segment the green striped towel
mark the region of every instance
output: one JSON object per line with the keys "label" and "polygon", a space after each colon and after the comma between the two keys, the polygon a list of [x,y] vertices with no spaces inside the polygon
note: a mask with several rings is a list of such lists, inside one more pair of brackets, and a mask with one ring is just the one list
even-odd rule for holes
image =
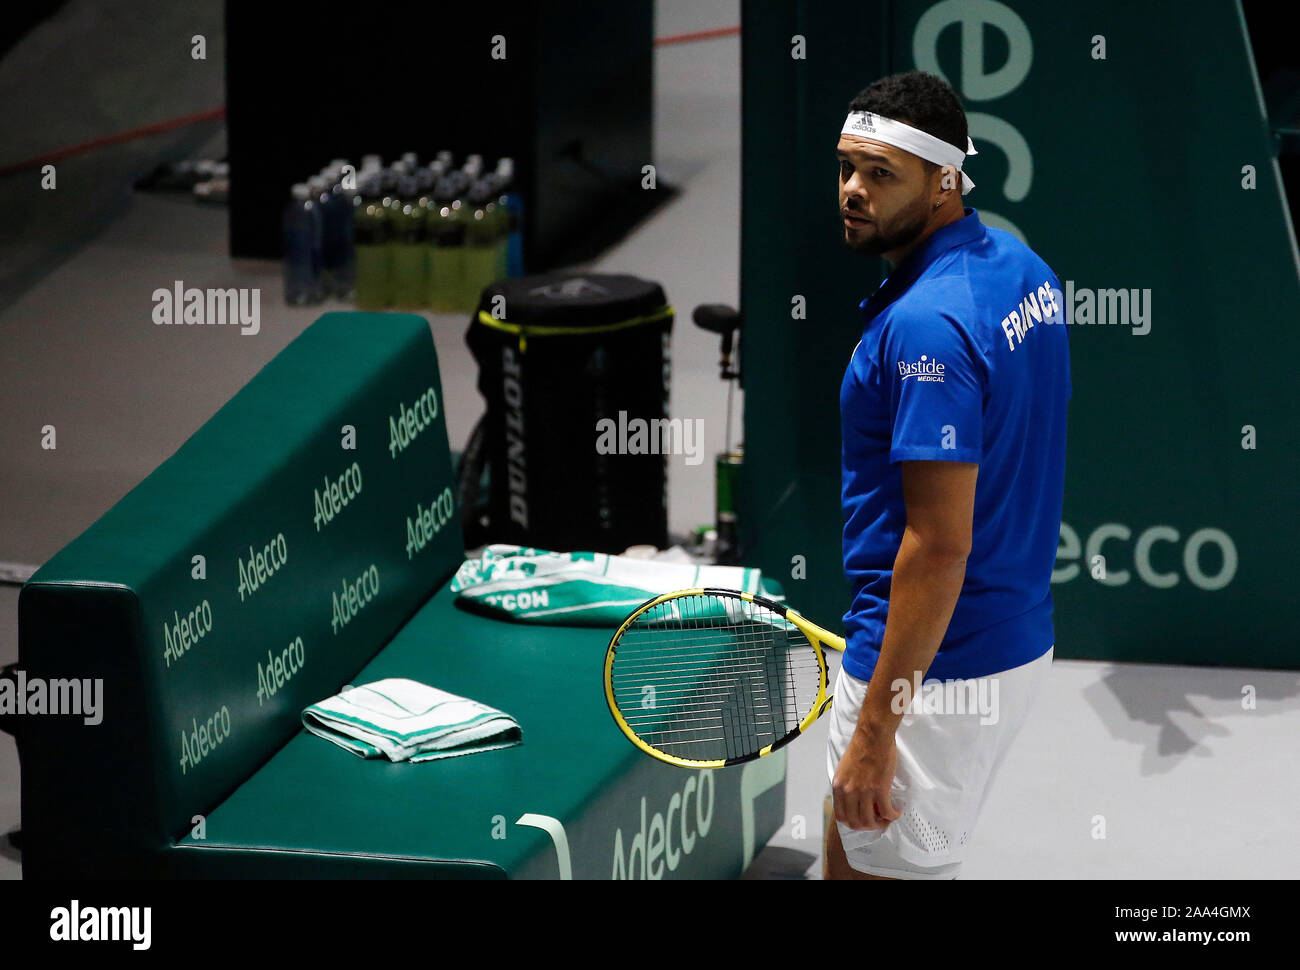
{"label": "green striped towel", "polygon": [[386,757],[394,762],[419,762],[487,751],[522,743],[521,727],[511,716],[481,703],[407,679],[393,677],[358,687],[347,686],[337,695],[307,707],[301,716],[305,729],[364,758]]}
{"label": "green striped towel", "polygon": [[561,553],[497,543],[486,547],[479,559],[466,559],[451,582],[450,588],[462,600],[505,618],[544,624],[617,627],[629,612],[652,597],[675,590],[705,586],[759,592],[762,579],[760,570],[745,567],[706,565],[649,560],[592,552]]}

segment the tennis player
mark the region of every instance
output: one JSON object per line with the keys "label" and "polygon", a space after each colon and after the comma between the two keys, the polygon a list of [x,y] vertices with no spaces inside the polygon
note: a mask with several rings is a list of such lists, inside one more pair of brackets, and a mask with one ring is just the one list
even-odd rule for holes
{"label": "tennis player", "polygon": [[1070,376],[1060,282],[1042,259],[1011,233],[986,226],[962,198],[975,185],[962,167],[974,152],[960,100],[943,80],[918,71],[882,78],[853,98],[838,142],[840,215],[844,242],[856,252],[885,258],[890,274],[873,296],[861,302],[865,328],[848,364],[841,388],[843,555],[854,598],[845,619],[848,644],[835,689],[827,750],[836,824],[827,826],[826,878],[949,879],[958,875],[991,785],[1050,667],[1055,642],[1050,584],[1061,518]]}

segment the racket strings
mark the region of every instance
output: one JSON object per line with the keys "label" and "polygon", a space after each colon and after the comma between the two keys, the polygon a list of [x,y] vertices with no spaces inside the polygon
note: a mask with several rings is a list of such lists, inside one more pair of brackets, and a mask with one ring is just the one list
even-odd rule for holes
{"label": "racket strings", "polygon": [[822,682],[822,664],[806,637],[780,613],[738,597],[698,594],[661,602],[638,616],[619,637],[611,667],[611,683],[615,702],[628,726],[648,744],[671,755],[696,760],[725,760],[751,756],[795,731],[814,705]]}

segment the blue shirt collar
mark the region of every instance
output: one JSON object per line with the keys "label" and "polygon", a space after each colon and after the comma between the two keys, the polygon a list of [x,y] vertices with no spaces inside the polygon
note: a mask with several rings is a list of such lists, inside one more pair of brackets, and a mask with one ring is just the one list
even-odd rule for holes
{"label": "blue shirt collar", "polygon": [[986,231],[979,219],[977,210],[971,207],[964,207],[964,217],[933,232],[895,268],[872,296],[862,300],[859,306],[869,317],[880,311],[868,311],[868,305],[874,301],[878,304],[890,301],[917,278],[926,268],[947,251],[983,238]]}

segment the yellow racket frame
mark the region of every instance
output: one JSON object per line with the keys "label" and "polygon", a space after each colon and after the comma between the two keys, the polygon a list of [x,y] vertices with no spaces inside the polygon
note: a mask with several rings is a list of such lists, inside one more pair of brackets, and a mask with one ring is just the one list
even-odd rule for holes
{"label": "yellow racket frame", "polygon": [[[608,707],[620,731],[641,751],[657,760],[691,769],[724,767],[752,761],[776,751],[800,735],[830,708],[833,698],[827,694],[828,674],[823,647],[842,653],[846,645],[843,639],[810,622],[794,610],[766,598],[738,590],[711,588],[692,588],[671,592],[652,598],[627,616],[611,638],[605,657],[603,672],[603,686]],[[710,595],[743,600],[763,607],[782,617],[796,627],[806,638],[813,649],[819,665],[818,695],[809,712],[795,730],[756,753],[738,758],[708,760],[688,759],[669,754],[656,748],[637,735],[625,719],[615,699],[612,681],[612,671],[619,641],[630,625],[645,612],[673,599]]]}

